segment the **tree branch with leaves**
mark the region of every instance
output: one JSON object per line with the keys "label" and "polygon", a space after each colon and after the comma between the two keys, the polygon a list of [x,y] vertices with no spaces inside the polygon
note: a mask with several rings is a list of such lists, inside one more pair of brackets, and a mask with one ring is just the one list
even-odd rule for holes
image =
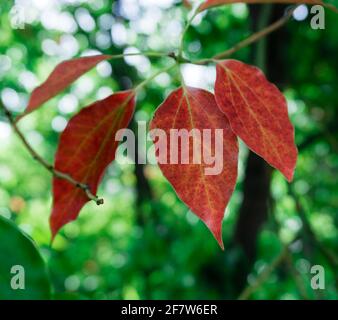
{"label": "tree branch with leaves", "polygon": [[[236,44],[229,49],[212,57],[194,61],[185,57],[184,43],[185,35],[195,17],[203,11],[218,6],[242,1],[204,1],[191,15],[182,33],[177,52],[143,52],[114,55],[100,55],[80,58],[63,62],[57,66],[45,82],[32,92],[28,105],[24,113],[15,119],[10,111],[2,106],[11,126],[35,160],[53,174],[53,206],[50,222],[53,238],[64,225],[77,218],[84,205],[89,201],[95,201],[99,206],[104,201],[96,195],[99,184],[108,165],[114,161],[118,143],[114,138],[118,131],[127,128],[134,115],[137,93],[159,75],[187,63],[199,65],[216,64],[215,95],[202,89],[187,87],[182,80],[182,86],[172,93],[157,110],[150,128],[164,130],[223,129],[223,146],[224,168],[217,178],[205,175],[203,171],[205,164],[182,165],[172,164],[160,165],[161,170],[182,200],[209,228],[222,248],[222,222],[224,213],[236,184],[238,155],[238,138],[242,139],[250,149],[283,174],[288,181],[292,181],[297,159],[297,150],[294,139],[294,129],[289,119],[286,101],[283,95],[277,87],[268,81],[261,70],[237,60],[229,59],[235,52],[256,42],[286,24],[292,16],[296,6],[287,10],[284,16],[277,21]],[[55,158],[55,164],[51,165],[38,155],[29,144],[20,130],[18,122],[30,113],[36,110],[102,61],[122,58],[137,55],[175,60],[173,64],[157,71],[153,75],[130,90],[116,93],[83,109],[71,119],[61,136]],[[244,3],[274,3],[279,2],[292,4],[305,3],[314,4],[323,2],[314,0],[300,1],[248,1]],[[195,181],[195,187],[190,185],[191,181]],[[168,147],[169,157],[171,151]]]}

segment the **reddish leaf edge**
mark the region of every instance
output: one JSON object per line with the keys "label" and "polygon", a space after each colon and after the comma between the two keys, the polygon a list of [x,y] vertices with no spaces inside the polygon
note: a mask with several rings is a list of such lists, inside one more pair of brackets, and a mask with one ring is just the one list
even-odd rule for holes
{"label": "reddish leaf edge", "polygon": [[[220,223],[216,223],[212,220],[206,221],[202,219],[192,210],[187,202],[182,199],[178,193],[173,185],[161,170],[162,175],[172,188],[177,196],[189,209],[205,226],[212,235],[218,244],[222,251],[225,251],[225,248],[223,240],[223,229],[224,215],[223,217]],[[214,94],[207,90],[200,88],[182,85],[181,87],[178,87],[175,91],[182,89],[185,92],[187,88],[200,90],[205,91],[214,96]],[[224,208],[224,214],[228,206],[236,187],[237,183],[236,182],[233,189],[230,197]],[[153,116],[152,120],[153,120],[157,111],[165,102],[164,100],[156,109]],[[235,134],[230,125],[230,128],[237,140],[237,150],[238,148],[238,138],[237,134]],[[236,173],[236,180],[238,180],[238,167]],[[151,124],[150,129],[156,129]],[[217,104],[215,98],[215,105],[219,108]],[[238,155],[237,153],[237,163],[238,161]],[[226,118],[225,114],[222,112]],[[186,95],[186,93],[183,94]]]}
{"label": "reddish leaf edge", "polygon": [[18,115],[15,120],[15,123],[17,123],[23,118],[32,113],[43,106],[46,103],[52,99],[57,96],[65,90],[82,76],[90,71],[100,62],[111,59],[114,56],[110,55],[106,55],[100,54],[101,55],[89,56],[88,57],[88,58],[101,57],[101,61],[99,61],[85,72],[78,76],[75,80],[71,82],[63,89],[59,92],[53,95],[48,99],[40,104],[35,109],[29,110],[29,109],[33,95],[36,94],[37,91],[45,86],[50,79],[51,76],[57,67],[66,62],[74,61],[78,59],[85,58],[86,56],[85,57],[81,57],[75,58],[68,60],[64,60],[57,64],[53,70],[49,75],[45,81],[44,81],[31,92],[30,98],[26,107],[22,114]]}
{"label": "reddish leaf edge", "polygon": [[[229,121],[231,129],[238,139],[242,140],[245,145],[246,145],[248,149],[257,155],[261,158],[270,166],[284,176],[286,180],[290,183],[292,182],[294,178],[295,172],[297,166],[297,162],[296,162],[294,167],[293,167],[292,171],[287,174],[282,172],[276,167],[272,164],[266,160],[264,158],[261,154],[253,150],[248,146],[246,142],[241,139],[233,128],[232,121]],[[265,78],[269,83],[279,91],[280,91],[278,87],[272,82],[271,82],[266,78],[265,74],[261,69],[256,66],[252,65],[247,65],[254,68],[258,70]],[[231,60],[235,60],[233,59],[226,59],[222,60],[218,60],[216,65],[221,65],[223,61]],[[216,97],[216,103],[219,108],[224,115],[226,116],[225,112],[222,109],[218,104],[218,100]],[[286,99],[283,93],[281,92],[280,92],[283,97],[285,101],[286,106],[287,104]],[[295,146],[297,153],[297,160],[298,158],[298,149],[296,143]],[[293,129],[293,133],[295,136],[295,128],[292,124]],[[237,60],[243,63],[245,63],[239,60]],[[215,85],[216,87],[216,83],[215,81]],[[217,82],[217,77],[216,80]],[[290,122],[292,125],[291,121]]]}
{"label": "reddish leaf edge", "polygon": [[[74,218],[68,220],[63,226],[59,227],[56,229],[52,227],[52,214],[49,218],[49,224],[51,232],[51,236],[50,245],[52,245],[53,244],[56,237],[59,233],[63,227],[64,227],[68,224],[77,220],[80,214],[83,209],[90,201],[88,198],[88,202],[84,204],[78,213]],[[128,90],[124,91],[120,91],[113,93],[113,95],[121,93],[129,93],[129,96],[120,107],[121,108],[129,104],[131,100],[136,99],[136,94],[134,90]],[[101,100],[94,102],[83,108],[76,114],[71,118],[71,120],[78,116],[84,109],[87,109],[93,107],[96,103],[100,101]],[[95,195],[105,174],[105,170],[104,170],[99,180],[99,182],[95,190],[91,189],[89,190]],[[135,113],[135,109],[136,101],[134,101],[134,111]],[[114,162],[116,160],[114,159],[110,164]],[[117,149],[116,148],[115,155],[116,156]],[[133,117],[133,115],[130,120],[131,121]],[[85,184],[87,183],[83,182],[81,183]],[[82,192],[85,193],[84,189]],[[101,99],[104,100],[106,99]],[[103,204],[105,203],[100,203]]]}

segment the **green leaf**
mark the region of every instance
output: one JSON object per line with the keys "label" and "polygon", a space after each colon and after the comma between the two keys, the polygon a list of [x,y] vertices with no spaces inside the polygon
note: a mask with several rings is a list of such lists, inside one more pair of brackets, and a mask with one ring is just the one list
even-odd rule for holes
{"label": "green leaf", "polygon": [[[10,221],[0,216],[0,299],[16,300],[33,299],[51,299],[51,286],[45,263],[32,240],[21,231]],[[24,289],[18,289],[14,290],[11,285],[11,281],[19,272],[11,273],[13,266],[19,266],[17,265],[24,267]]]}

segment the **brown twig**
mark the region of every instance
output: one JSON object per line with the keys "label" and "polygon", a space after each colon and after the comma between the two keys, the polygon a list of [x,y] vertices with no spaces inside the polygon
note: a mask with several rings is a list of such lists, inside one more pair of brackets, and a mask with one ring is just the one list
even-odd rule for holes
{"label": "brown twig", "polygon": [[322,3],[323,6],[336,13],[338,13],[338,11],[337,7],[332,4],[326,3]]}
{"label": "brown twig", "polygon": [[288,10],[284,16],[267,27],[253,34],[247,38],[241,41],[229,49],[212,57],[208,59],[204,59],[194,62],[194,64],[203,65],[207,64],[214,61],[226,58],[230,56],[234,53],[243,48],[257,41],[278,29],[285,25],[289,20],[292,16],[293,13],[298,6],[295,6]]}
{"label": "brown twig", "polygon": [[279,255],[266,267],[264,269],[257,278],[255,282],[251,285],[247,286],[240,295],[239,294],[238,300],[246,300],[267,280],[275,269],[286,259],[288,252],[289,248],[288,247],[290,246],[284,246],[284,247]]}
{"label": "brown twig", "polygon": [[294,265],[293,260],[292,254],[289,248],[288,249],[285,257],[285,261],[286,265],[290,271],[291,274],[294,279],[295,284],[297,288],[302,299],[307,300],[309,300],[310,299],[308,294],[302,278],[301,275]]}
{"label": "brown twig", "polygon": [[291,253],[290,248],[294,242],[298,239],[297,234],[294,239],[288,245],[284,245],[279,255],[267,266],[264,269],[258,276],[253,284],[247,286],[238,297],[238,300],[245,300],[249,299],[252,294],[262,285],[267,281],[270,276],[282,263],[286,263],[291,272],[296,284],[300,294],[303,299],[309,299],[308,295],[298,272],[293,266],[292,257]]}
{"label": "brown twig", "polygon": [[2,108],[12,128],[17,135],[20,139],[28,151],[36,161],[40,163],[43,167],[53,174],[56,178],[64,179],[78,188],[82,189],[86,194],[89,200],[95,201],[97,205],[102,205],[104,202],[104,200],[95,195],[91,192],[90,187],[86,184],[77,181],[69,175],[65,173],[59,171],[55,169],[53,165],[50,164],[37,153],[28,142],[25,137],[19,129],[10,111],[0,102],[0,108]]}

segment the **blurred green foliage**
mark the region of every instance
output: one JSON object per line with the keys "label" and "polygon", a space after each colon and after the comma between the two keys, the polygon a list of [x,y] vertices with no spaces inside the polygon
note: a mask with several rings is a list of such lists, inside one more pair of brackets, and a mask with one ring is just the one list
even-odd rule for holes
{"label": "blurred green foliage", "polygon": [[[243,196],[242,190],[247,149],[241,145],[240,175],[236,191],[226,212],[223,236],[226,249],[222,252],[207,229],[182,203],[156,166],[145,166],[141,171],[133,165],[111,164],[98,193],[106,200],[103,208],[88,203],[77,221],[66,226],[56,238],[53,248],[49,248],[50,234],[48,223],[51,205],[51,176],[31,158],[0,113],[0,214],[11,220],[34,239],[47,263],[55,298],[64,299],[225,299],[236,298],[239,290],[234,274],[237,262],[243,254],[233,243],[233,233]],[[298,237],[292,248],[292,259],[298,278],[283,263],[253,295],[252,299],[299,299],[304,297],[298,285],[300,280],[308,298],[337,299],[337,266],[322,251],[323,246],[331,258],[337,254],[338,242],[337,230],[338,190],[337,180],[338,166],[338,134],[337,130],[338,110],[338,66],[337,15],[326,10],[326,29],[313,31],[310,26],[311,14],[303,21],[292,21],[286,26],[289,37],[281,46],[281,53],[288,67],[283,85],[300,150],[295,179],[290,189],[280,174],[274,172],[271,189],[271,211],[258,240],[258,257],[248,278],[248,284],[252,284],[257,275],[280,253],[282,243]],[[136,49],[168,52],[176,49],[186,12],[179,1],[110,1],[106,0],[80,1],[31,1],[26,8],[24,29],[13,29],[13,1],[0,1],[0,95],[3,103],[14,113],[20,113],[25,107],[31,90],[45,79],[58,62],[84,54],[99,52],[114,54]],[[69,118],[81,108],[119,89],[125,89],[138,83],[170,62],[168,58],[149,60],[144,57],[112,61],[100,65],[42,108],[22,121],[20,127],[36,150],[52,163],[60,133]],[[243,3],[212,10],[197,17],[186,38],[186,55],[195,58],[204,58],[225,50],[251,33],[248,8]],[[161,75],[139,96],[135,119],[149,121],[155,109],[172,89],[179,85],[179,75],[175,72]],[[214,76],[212,67],[182,66],[187,83],[212,89]],[[6,274],[3,252],[19,259],[26,244],[15,244],[16,236],[0,233],[0,275]],[[326,289],[321,291],[312,290],[310,284],[310,267],[317,264],[323,265],[326,272]],[[235,54],[235,58],[249,62],[251,48],[246,48]],[[309,223],[318,243],[312,241],[305,223]]]}

